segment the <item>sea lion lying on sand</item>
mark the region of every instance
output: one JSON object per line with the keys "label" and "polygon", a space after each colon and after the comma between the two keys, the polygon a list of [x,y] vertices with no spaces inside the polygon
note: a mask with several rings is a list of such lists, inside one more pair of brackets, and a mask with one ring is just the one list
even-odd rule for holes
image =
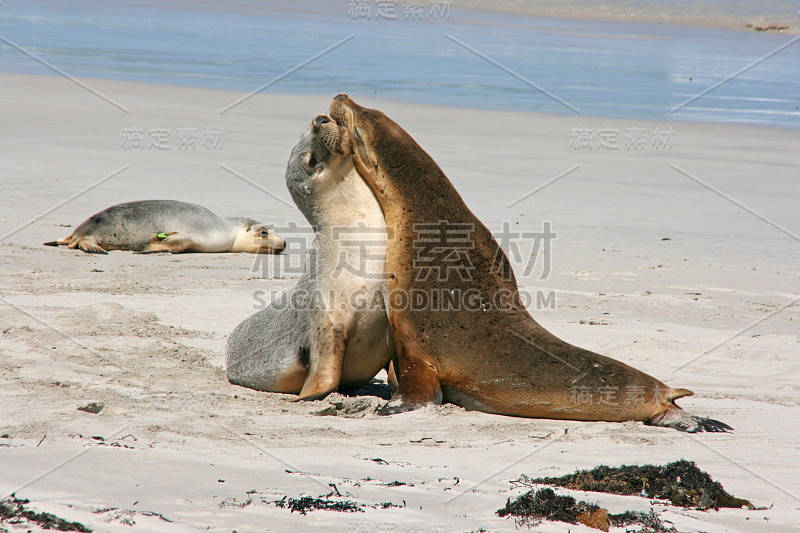
{"label": "sea lion lying on sand", "polygon": [[167,252],[175,253],[192,252],[217,252],[280,253],[285,247],[285,242],[268,227],[249,218],[233,217],[221,217],[200,205],[170,200],[144,200],[114,205],[92,216],[78,226],[70,236],[44,244],[50,246],[63,246],[80,249],[87,253],[106,254],[108,250],[130,250],[142,253]]}

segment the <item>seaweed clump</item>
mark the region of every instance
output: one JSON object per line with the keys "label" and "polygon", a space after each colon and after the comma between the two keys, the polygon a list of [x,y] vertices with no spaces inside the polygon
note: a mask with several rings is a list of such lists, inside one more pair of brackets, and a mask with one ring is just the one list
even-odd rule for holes
{"label": "seaweed clump", "polygon": [[[721,484],[713,480],[710,475],[698,468],[694,462],[680,460],[662,466],[654,465],[609,467],[602,465],[590,470],[581,470],[573,474],[560,477],[531,478],[524,476],[512,483],[531,487],[542,484],[555,486],[573,490],[639,496],[666,501],[676,506],[705,510],[723,507],[756,509],[748,500],[737,498],[725,491]],[[500,516],[513,516],[518,525],[534,526],[546,520],[576,524],[580,523],[607,532],[611,526],[623,527],[633,525],[641,526],[640,532],[655,533],[664,533],[677,531],[672,527],[666,526],[651,508],[649,512],[629,511],[619,514],[609,514],[607,510],[595,504],[575,500],[572,496],[555,494],[551,487],[528,491],[513,501],[509,499],[504,507],[496,512]]]}
{"label": "seaweed clump", "polygon": [[584,502],[578,502],[571,496],[558,495],[550,488],[542,488],[535,492],[530,490],[513,501],[508,500],[505,507],[497,511],[498,515],[502,517],[511,515],[517,518],[518,522],[527,523],[529,518],[533,525],[545,520],[573,523],[578,523],[578,516],[599,509],[597,505]]}
{"label": "seaweed clump", "polygon": [[343,500],[336,501],[319,498],[314,498],[309,496],[305,496],[298,498],[285,497],[281,499],[273,502],[277,507],[284,508],[288,508],[292,512],[296,511],[303,515],[307,514],[310,511],[319,510],[323,510],[343,512],[364,512],[361,505],[351,501]]}
{"label": "seaweed clump", "polygon": [[756,508],[748,500],[737,498],[726,492],[720,483],[713,480],[709,474],[699,469],[693,461],[680,460],[662,466],[654,465],[609,467],[602,465],[590,470],[582,470],[572,474],[560,477],[549,477],[533,479],[525,478],[527,483],[553,485],[574,490],[609,493],[623,495],[635,495],[655,499],[668,501],[673,505],[682,507],[704,509],[717,509],[721,507],[740,508],[744,506],[752,509]]}
{"label": "seaweed clump", "polygon": [[78,522],[71,522],[46,512],[36,512],[24,507],[31,502],[27,499],[18,499],[13,493],[11,497],[4,501],[0,501],[0,523],[5,522],[12,524],[34,523],[44,529],[51,529],[59,531],[75,531],[85,533],[91,533],[92,530]]}
{"label": "seaweed clump", "polygon": [[629,511],[619,514],[609,514],[607,510],[594,504],[583,501],[577,501],[572,496],[558,495],[550,488],[543,488],[536,491],[530,491],[522,495],[513,501],[508,500],[505,507],[498,510],[497,514],[502,517],[513,516],[518,526],[522,525],[534,527],[545,521],[557,521],[575,524],[581,524],[604,531],[608,531],[611,525],[619,527],[633,525],[639,525],[644,527],[639,531],[653,533],[666,533],[675,532],[674,528],[665,526],[652,509],[649,513]]}

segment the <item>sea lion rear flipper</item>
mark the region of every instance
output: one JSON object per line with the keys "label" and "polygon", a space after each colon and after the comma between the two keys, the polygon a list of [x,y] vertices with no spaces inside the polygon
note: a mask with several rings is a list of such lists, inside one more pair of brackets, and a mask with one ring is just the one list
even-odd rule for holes
{"label": "sea lion rear flipper", "polygon": [[309,370],[308,375],[299,396],[295,401],[317,400],[322,399],[339,387],[346,344],[346,330],[342,324],[329,324],[321,328],[310,351]]}
{"label": "sea lion rear flipper", "polygon": [[397,342],[397,358],[394,365],[397,381],[397,392],[393,397],[392,401],[381,410],[378,414],[391,414],[413,410],[429,404],[440,405],[444,399],[437,369],[423,357],[418,354],[412,356],[401,342]]}
{"label": "sea lion rear flipper", "polygon": [[732,427],[720,421],[688,414],[681,409],[676,407],[659,414],[644,421],[645,425],[668,427],[681,431],[690,433],[707,432],[724,432],[733,431]]}
{"label": "sea lion rear flipper", "polygon": [[72,238],[72,235],[65,237],[57,240],[43,243],[43,245],[56,247],[61,246],[65,246],[69,244]]}

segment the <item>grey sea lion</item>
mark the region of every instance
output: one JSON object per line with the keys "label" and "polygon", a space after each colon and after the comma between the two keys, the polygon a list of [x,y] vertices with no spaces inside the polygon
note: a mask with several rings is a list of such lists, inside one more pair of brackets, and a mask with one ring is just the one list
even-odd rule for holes
{"label": "grey sea lion", "polygon": [[[675,400],[693,392],[669,387],[657,379],[626,364],[567,343],[553,335],[535,321],[522,304],[510,262],[490,232],[469,209],[442,170],[405,130],[380,111],[364,108],[345,95],[336,96],[330,106],[330,114],[348,133],[355,168],[374,192],[383,211],[390,236],[387,243],[388,313],[397,348],[396,368],[399,388],[394,408],[400,410],[447,401],[480,411],[526,417],[595,421],[637,421],[693,432],[731,430],[730,426],[718,421],[689,415],[675,404]],[[470,229],[471,249],[455,266],[468,269],[469,275],[421,275],[414,247],[420,243],[420,228],[439,228],[457,224]],[[454,310],[439,306],[413,309],[403,303],[412,291],[425,293],[431,300],[439,295],[452,295],[465,306]]]}
{"label": "grey sea lion", "polygon": [[383,215],[372,193],[354,169],[346,131],[336,126],[328,116],[322,115],[316,117],[293,149],[286,170],[286,182],[293,199],[315,231],[305,268],[296,286],[270,305],[241,322],[230,335],[226,347],[226,365],[229,382],[262,391],[300,394],[298,400],[320,399],[339,388],[356,389],[369,381],[394,358],[394,343],[385,308],[386,281],[384,271],[386,232]]}
{"label": "grey sea lion", "polygon": [[142,253],[169,252],[173,253],[194,252],[216,253],[223,252],[280,253],[285,247],[284,241],[267,226],[249,218],[233,217],[221,217],[200,205],[170,200],[144,200],[114,205],[92,216],[77,227],[70,236],[44,244],[50,246],[66,246],[70,248],[78,248],[88,253],[106,254],[110,250],[130,250]]}

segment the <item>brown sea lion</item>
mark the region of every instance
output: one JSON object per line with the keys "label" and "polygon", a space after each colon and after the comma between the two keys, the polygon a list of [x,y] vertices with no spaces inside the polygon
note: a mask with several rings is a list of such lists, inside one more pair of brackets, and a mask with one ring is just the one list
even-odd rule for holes
{"label": "brown sea lion", "polygon": [[[554,336],[535,321],[522,304],[511,264],[491,233],[469,209],[442,170],[406,131],[380,111],[361,107],[343,93],[333,99],[328,113],[349,132],[355,168],[375,193],[391,236],[387,243],[386,267],[389,295],[389,318],[397,348],[395,366],[399,382],[397,410],[446,401],[471,409],[514,416],[592,421],[637,421],[691,432],[731,430],[730,426],[714,420],[688,415],[674,401],[693,392],[671,388],[653,377],[614,359],[572,345]],[[424,254],[426,241],[436,240],[436,227],[440,236],[454,227],[467,234],[468,245],[461,253],[432,259]],[[426,306],[408,305],[420,297],[429,299]]]}

